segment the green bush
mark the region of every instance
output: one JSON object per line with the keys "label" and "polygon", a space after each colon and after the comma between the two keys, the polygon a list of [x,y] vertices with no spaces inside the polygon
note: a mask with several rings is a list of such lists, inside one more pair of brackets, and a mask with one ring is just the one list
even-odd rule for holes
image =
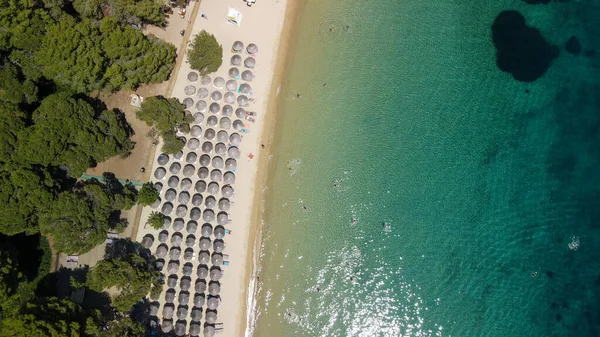
{"label": "green bush", "polygon": [[220,46],[215,37],[207,32],[203,30],[201,32],[195,35],[187,51],[188,62],[191,68],[199,71],[200,75],[205,75],[217,71],[223,61],[223,50],[221,44]]}
{"label": "green bush", "polygon": [[147,221],[147,224],[151,226],[152,228],[157,229],[161,229],[164,223],[164,215],[161,213],[156,211],[151,213]]}

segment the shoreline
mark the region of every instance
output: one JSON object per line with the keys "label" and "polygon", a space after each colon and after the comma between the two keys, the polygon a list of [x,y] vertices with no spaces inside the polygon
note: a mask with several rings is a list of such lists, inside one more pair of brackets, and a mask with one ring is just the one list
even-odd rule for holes
{"label": "shoreline", "polygon": [[262,134],[260,140],[266,147],[260,151],[257,174],[255,181],[255,191],[252,203],[252,212],[250,222],[250,242],[247,255],[247,270],[244,283],[247,284],[247,292],[242,300],[245,304],[246,312],[246,321],[239,321],[245,337],[252,337],[257,320],[255,303],[260,284],[256,284],[260,271],[260,259],[263,230],[263,212],[269,186],[269,171],[272,156],[277,146],[274,141],[277,133],[277,126],[281,116],[278,113],[278,109],[281,105],[281,99],[285,97],[281,95],[281,90],[284,83],[284,75],[290,64],[290,58],[293,54],[294,44],[294,29],[296,25],[304,4],[299,1],[295,2],[287,1],[284,19],[284,27],[280,35],[277,50],[277,61],[275,65],[266,108]]}
{"label": "shoreline", "polygon": [[[214,35],[223,48],[223,63],[217,71],[209,75],[213,79],[219,77],[228,78],[228,71],[231,67],[230,60],[232,55],[231,47],[234,41],[241,41],[246,45],[253,42],[260,48],[256,57],[256,66],[252,71],[256,77],[251,81],[253,103],[245,109],[257,112],[256,123],[248,125],[249,133],[244,133],[239,149],[240,154],[235,171],[234,195],[230,197],[232,205],[228,213],[230,221],[224,226],[232,232],[224,238],[225,246],[223,253],[227,255],[228,265],[219,266],[223,273],[219,281],[221,289],[217,324],[223,323],[223,328],[219,335],[223,337],[239,337],[245,334],[250,281],[253,273],[252,254],[256,237],[258,233],[253,211],[259,204],[260,189],[264,178],[263,166],[267,161],[268,149],[262,149],[261,144],[268,140],[264,136],[271,133],[275,111],[271,109],[271,102],[278,97],[272,94],[272,89],[277,87],[283,76],[279,70],[285,61],[280,59],[288,42],[283,38],[290,36],[289,15],[294,7],[289,1],[264,0],[250,8],[241,3],[237,8],[243,15],[241,27],[227,23],[225,15],[229,7],[225,2],[200,2],[199,10],[205,14],[205,18],[195,20],[190,32],[192,36],[203,29]],[[190,84],[186,76],[191,70],[189,64],[184,61],[173,86],[171,96],[184,100],[184,88]],[[144,225],[153,208],[145,207],[142,212],[137,241],[141,241],[146,236],[158,237],[160,230],[155,230]],[[170,321],[161,314],[162,308],[167,301],[165,295],[168,288],[166,285],[158,301],[161,308],[156,316],[160,322]],[[153,174],[160,165],[155,155],[152,159],[152,168],[149,173]],[[150,248],[153,254],[160,243],[155,241]],[[167,231],[171,235],[181,230],[168,227]],[[170,291],[184,291],[179,283]],[[151,181],[165,184],[167,180],[151,178]],[[180,270],[171,275],[180,279],[183,275]],[[192,258],[195,274],[198,263],[197,258]],[[177,300],[174,307],[190,303],[181,303]],[[193,247],[194,252],[198,252],[198,247],[196,243]],[[203,130],[208,126],[199,121]],[[244,50],[240,56],[249,57]],[[182,220],[187,221],[189,215],[184,215]],[[186,147],[183,155],[191,151]],[[166,188],[160,193],[163,198]],[[184,229],[181,234],[187,235]],[[186,138],[191,136],[181,134]],[[194,289],[190,295],[194,295]],[[196,111],[191,109],[192,114]]]}

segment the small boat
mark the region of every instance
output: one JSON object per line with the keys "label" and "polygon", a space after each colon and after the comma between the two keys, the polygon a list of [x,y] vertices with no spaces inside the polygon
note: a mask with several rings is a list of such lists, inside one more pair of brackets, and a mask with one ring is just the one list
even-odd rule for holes
{"label": "small boat", "polygon": [[570,250],[577,251],[580,245],[580,242],[579,237],[573,236],[571,237],[571,241],[568,246]]}

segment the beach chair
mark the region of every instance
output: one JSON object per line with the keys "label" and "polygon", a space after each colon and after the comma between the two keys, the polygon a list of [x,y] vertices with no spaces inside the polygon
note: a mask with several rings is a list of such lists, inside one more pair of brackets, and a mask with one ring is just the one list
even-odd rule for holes
{"label": "beach chair", "polygon": [[249,134],[249,130],[244,128],[245,129],[241,129],[241,132],[245,134]]}
{"label": "beach chair", "polygon": [[227,266],[229,266],[229,261],[224,261],[223,260],[222,265]]}
{"label": "beach chair", "polygon": [[232,234],[232,231],[227,229],[225,229],[224,232],[226,234]]}

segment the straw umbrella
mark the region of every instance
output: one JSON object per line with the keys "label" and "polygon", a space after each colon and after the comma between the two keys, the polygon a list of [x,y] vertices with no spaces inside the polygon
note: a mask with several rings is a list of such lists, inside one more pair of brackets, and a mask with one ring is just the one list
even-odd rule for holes
{"label": "straw umbrella", "polygon": [[[210,297],[207,301],[207,308],[211,310],[216,310],[219,304],[219,299],[216,297]],[[219,270],[219,274],[220,276],[220,272]],[[212,276],[212,271],[211,274]]]}
{"label": "straw umbrella", "polygon": [[201,194],[197,193],[192,196],[192,205],[195,206],[200,206],[202,204],[203,200],[203,196]]}
{"label": "straw umbrella", "polygon": [[227,213],[225,212],[219,212],[217,216],[217,223],[220,225],[224,225],[228,223],[229,221],[229,217]]}
{"label": "straw umbrella", "polygon": [[213,86],[216,88],[220,89],[224,87],[225,83],[225,80],[221,77],[216,77],[213,82]]}
{"label": "straw umbrella", "polygon": [[227,152],[227,147],[224,143],[220,143],[220,142],[215,145],[215,153],[222,156],[226,154]]}
{"label": "straw umbrella", "polygon": [[195,236],[191,234],[186,237],[186,246],[189,247],[194,247],[195,243]]}
{"label": "straw umbrella", "polygon": [[231,147],[230,147],[228,151],[228,155],[232,158],[238,159],[240,155],[239,150],[237,147],[233,146]]}
{"label": "straw umbrella", "polygon": [[211,247],[211,243],[210,239],[204,237],[199,240],[198,245],[201,251],[202,250],[207,250]]}
{"label": "straw umbrella", "polygon": [[232,46],[232,51],[236,53],[240,53],[243,49],[244,48],[244,44],[240,41],[235,41]]}
{"label": "straw umbrella", "polygon": [[169,217],[165,217],[164,216],[162,229],[168,229],[170,227],[171,223],[171,218]]}
{"label": "straw umbrella", "polygon": [[225,235],[225,230],[223,226],[216,226],[214,230],[214,235],[216,239],[223,239]]}
{"label": "straw umbrella", "polygon": [[213,243],[213,250],[218,253],[222,253],[225,247],[223,240],[215,240]]}
{"label": "straw umbrella", "polygon": [[208,166],[210,163],[210,156],[205,154],[200,157],[199,162],[201,166]]}
{"label": "straw umbrella", "polygon": [[254,68],[256,63],[255,59],[253,57],[249,57],[245,59],[244,62],[245,67],[250,68]]}
{"label": "straw umbrella", "polygon": [[168,181],[167,185],[172,188],[176,188],[178,186],[179,182],[179,178],[176,176],[171,176]]}
{"label": "straw umbrella", "polygon": [[173,155],[173,158],[178,161],[181,160],[182,156],[183,158],[183,151],[181,151],[177,152],[177,153]]}
{"label": "straw umbrella", "polygon": [[178,276],[176,275],[170,275],[167,280],[167,286],[170,288],[175,288],[177,284],[178,278]]}
{"label": "straw umbrella", "polygon": [[232,145],[237,146],[241,144],[241,137],[238,133],[234,133],[230,135],[229,139]]}
{"label": "straw umbrella", "polygon": [[206,99],[204,98],[208,97],[209,92],[208,89],[204,88],[200,88],[198,89],[197,90],[196,95],[195,97],[199,99]]}
{"label": "straw umbrella", "polygon": [[[198,137],[202,134],[202,130],[200,126],[196,125],[195,125],[191,127],[190,131],[190,135],[193,137]],[[188,156],[193,153],[194,152],[190,152],[189,154],[188,152]]]}
{"label": "straw umbrella", "polygon": [[164,245],[159,245],[156,250],[155,255],[157,258],[161,258],[161,259],[166,257],[167,253],[167,249],[166,245],[162,244]]}
{"label": "straw umbrella", "polygon": [[190,219],[193,220],[199,220],[201,216],[201,212],[199,208],[195,207],[191,209],[190,214]]}
{"label": "straw umbrella", "polygon": [[241,86],[240,84],[240,92],[245,95],[247,95],[251,94],[252,90],[251,86],[249,84],[245,83],[244,82]]}
{"label": "straw umbrella", "polygon": [[210,258],[208,252],[200,252],[200,253],[198,257],[198,263],[201,264],[207,264],[209,262]]}
{"label": "straw umbrella", "polygon": [[[168,238],[168,231],[164,230],[160,232],[158,238],[159,242],[163,243],[167,242]],[[158,249],[157,250],[158,252]],[[164,256],[163,257],[164,259]]]}
{"label": "straw umbrella", "polygon": [[157,179],[162,179],[164,178],[166,174],[166,170],[162,167],[158,167],[155,171],[154,173],[154,177]]}
{"label": "straw umbrella", "polygon": [[[215,324],[217,320],[217,313],[214,311],[207,311],[205,318],[206,323],[211,324]],[[209,292],[210,290],[210,285],[209,287]]]}
{"label": "straw umbrella", "polygon": [[199,140],[195,138],[191,138],[187,143],[187,147],[191,150],[195,150],[198,149],[199,145],[200,145],[200,141]]}
{"label": "straw umbrella", "polygon": [[175,174],[179,173],[180,169],[181,169],[181,165],[179,163],[175,162],[173,163],[172,163],[169,169],[169,170],[171,174]]}
{"label": "straw umbrella", "polygon": [[249,102],[248,97],[244,95],[241,95],[237,97],[237,103],[241,106],[243,107],[248,106]]}
{"label": "straw umbrella", "polygon": [[163,166],[167,164],[169,160],[169,156],[166,154],[160,154],[157,160],[158,164]]}
{"label": "straw umbrella", "polygon": [[179,337],[181,337],[185,335],[186,327],[185,323],[181,321],[177,321],[175,325],[175,335]]}
{"label": "straw umbrella", "polygon": [[236,91],[238,87],[237,82],[236,80],[232,79],[231,79],[226,82],[226,90],[231,91]]}
{"label": "straw umbrella", "polygon": [[219,186],[218,183],[214,182],[212,182],[208,184],[207,188],[207,192],[211,195],[215,195],[217,194],[219,190]]}
{"label": "straw umbrella", "polygon": [[230,158],[225,161],[225,169],[229,171],[230,171],[236,168],[237,167],[237,163],[235,159],[231,158]]}
{"label": "straw umbrella", "polygon": [[163,309],[163,319],[171,319],[173,318],[174,310],[173,306],[169,305],[165,305]]}
{"label": "straw umbrella", "polygon": [[250,43],[247,47],[246,49],[247,53],[253,55],[257,53],[258,53],[258,48],[256,44],[252,43]]}
{"label": "straw umbrella", "polygon": [[[202,311],[200,308],[196,307],[194,308],[192,308],[190,315],[190,319],[193,321],[199,322],[202,318]],[[199,334],[199,333],[200,332],[196,333]]]}
{"label": "straw umbrella", "polygon": [[[179,194],[178,198],[178,202],[181,204],[186,204],[188,203],[190,199],[190,194],[187,192],[183,191]],[[192,166],[192,173],[195,171]],[[185,167],[184,169],[184,175],[185,173]],[[192,165],[187,165],[187,166],[191,166]]]}
{"label": "straw umbrella", "polygon": [[224,186],[221,192],[222,192],[223,197],[230,198],[233,196],[233,188],[229,187],[231,186],[225,185],[227,186]]}
{"label": "straw umbrella", "polygon": [[207,324],[204,328],[203,333],[204,337],[214,337],[215,335],[215,330],[214,326],[208,325]]}
{"label": "straw umbrella", "polygon": [[198,226],[196,221],[188,221],[186,225],[186,232],[188,233],[192,233],[192,234],[196,232],[197,230],[197,226]]}
{"label": "straw umbrella", "polygon": [[201,230],[201,236],[209,238],[212,233],[212,227],[210,224],[206,223],[202,225]]}
{"label": "straw umbrella", "polygon": [[220,170],[216,169],[214,169],[213,171],[212,169],[210,176],[212,181],[220,181],[222,178],[222,174]]}
{"label": "straw umbrella", "polygon": [[189,164],[187,166],[186,164],[183,170],[183,175],[186,177],[191,177],[196,171],[195,167],[193,165]]}
{"label": "straw umbrella", "polygon": [[237,131],[239,131],[243,129],[244,127],[244,122],[242,120],[238,119],[236,119],[233,123],[233,128]]}
{"label": "straw umbrella", "polygon": [[230,78],[235,79],[239,78],[240,74],[240,72],[238,68],[237,67],[233,67],[229,69],[228,74]]}
{"label": "straw umbrella", "polygon": [[230,129],[232,124],[231,119],[227,117],[224,117],[220,119],[219,124],[220,128],[226,130]]}
{"label": "straw umbrella", "polygon": [[167,201],[171,201],[175,200],[177,194],[175,190],[170,188],[170,189],[167,190],[164,195],[164,199]]}
{"label": "straw umbrella", "polygon": [[170,304],[174,302],[175,298],[175,291],[174,289],[170,289],[166,291],[165,296],[165,302],[169,303]]}
{"label": "straw umbrella", "polygon": [[194,119],[194,122],[197,124],[202,124],[204,119],[204,114],[199,112],[198,112],[193,115]]}
{"label": "straw umbrella", "polygon": [[184,227],[184,223],[183,219],[179,218],[178,218],[174,220],[173,225],[173,229],[176,231],[181,231]]}
{"label": "straw umbrella", "polygon": [[246,110],[242,108],[237,108],[235,112],[236,117],[240,118],[241,119],[245,118],[246,114]]}
{"label": "straw umbrella", "polygon": [[203,85],[207,85],[211,83],[212,81],[211,77],[209,76],[202,76],[200,80],[201,84]]}
{"label": "straw umbrella", "polygon": [[214,102],[210,104],[209,109],[210,113],[217,114],[220,110],[220,105],[216,102]]}
{"label": "straw umbrella", "polygon": [[198,174],[197,174],[200,179],[204,179],[208,177],[209,173],[209,172],[207,167],[202,167],[198,170]]}
{"label": "straw umbrella", "polygon": [[211,282],[209,285],[209,292],[212,296],[216,296],[219,295],[221,289],[220,288],[220,284],[217,282]]}
{"label": "straw umbrella", "polygon": [[[204,283],[204,288],[201,290],[195,290],[198,292],[204,292],[206,288],[206,283],[204,280],[208,275],[208,268],[205,266],[199,266],[197,270],[197,277],[202,280],[201,283]],[[208,253],[204,252],[200,254],[205,254],[205,256],[208,256]],[[196,287],[201,287],[203,286],[196,285]],[[200,282],[200,280],[196,282]]]}
{"label": "straw umbrella", "polygon": [[186,155],[188,156],[185,156],[185,161],[190,164],[192,164],[196,162],[197,159],[198,161],[198,154],[197,156],[196,152],[191,152]]}
{"label": "straw umbrella", "polygon": [[252,72],[253,71],[248,70],[244,70],[246,71],[243,71],[241,76],[244,81],[251,82],[253,80],[254,76]]}
{"label": "straw umbrella", "polygon": [[235,54],[231,57],[230,62],[230,64],[234,66],[240,66],[242,62],[242,57],[239,55]]}
{"label": "straw umbrella", "polygon": [[[220,268],[216,267],[217,268],[213,268],[210,272],[210,277],[211,281],[216,281],[220,280],[221,276],[221,272]],[[213,309],[212,307],[211,309]]]}
{"label": "straw umbrella", "polygon": [[194,253],[192,249],[188,248],[184,251],[184,252],[183,256],[184,260],[188,261],[192,261],[194,257]]}
{"label": "straw umbrella", "polygon": [[213,93],[211,95],[211,99],[215,102],[219,102],[222,98],[223,95],[222,94],[220,91],[213,91]]}
{"label": "straw umbrella", "polygon": [[186,97],[182,102],[186,109],[189,109],[194,106],[194,100],[192,98]]}
{"label": "straw umbrella", "polygon": [[[215,129],[208,128],[210,129],[206,129],[204,136],[205,139],[208,140],[213,140],[216,134],[214,130]],[[203,163],[200,164],[204,165]]]}
{"label": "straw umbrella", "polygon": [[209,209],[213,209],[216,204],[216,199],[212,196],[207,196],[205,199],[205,208]]}
{"label": "straw umbrella", "polygon": [[207,119],[206,125],[210,127],[213,127],[217,125],[218,123],[218,118],[215,116],[209,116]]}
{"label": "straw umbrella", "polygon": [[179,247],[173,247],[169,252],[169,258],[172,260],[179,260],[179,259],[181,255],[181,251]]}
{"label": "straw umbrella", "polygon": [[183,306],[180,305],[177,310],[177,315],[178,319],[183,320],[187,318],[188,312],[187,308]]}
{"label": "straw umbrella", "polygon": [[188,178],[186,178],[182,180],[180,184],[180,189],[184,191],[191,189],[192,185],[192,181]]}
{"label": "straw umbrella", "polygon": [[191,323],[190,326],[189,332],[191,336],[199,336],[201,332],[201,325],[198,323]]}
{"label": "straw umbrella", "polygon": [[202,152],[205,153],[211,153],[213,149],[213,146],[211,142],[204,142],[202,146]]}
{"label": "straw umbrella", "polygon": [[196,93],[196,87],[193,85],[187,85],[186,87],[185,85],[184,91],[185,95],[190,96]]}
{"label": "straw umbrella", "polygon": [[155,182],[153,185],[156,190],[160,193],[161,192],[163,188],[163,184],[159,182]]}
{"label": "straw umbrella", "polygon": [[[227,104],[223,106],[222,111],[222,116],[225,117],[229,117],[233,115],[233,108],[231,105]],[[226,93],[225,95],[227,103],[233,103],[235,100],[235,95],[234,95],[231,93]],[[227,97],[232,97],[232,99],[228,101]]]}
{"label": "straw umbrella", "polygon": [[213,253],[211,260],[212,264],[216,266],[220,266],[222,264],[223,260],[223,255],[220,253]]}
{"label": "straw umbrella", "polygon": [[196,294],[194,297],[194,306],[198,308],[201,308],[205,303],[205,296],[202,294]]}
{"label": "straw umbrella", "polygon": [[225,198],[221,198],[218,203],[219,209],[223,211],[228,211],[230,208],[230,203],[229,199]]}
{"label": "straw umbrella", "polygon": [[206,189],[206,182],[202,180],[200,180],[196,182],[195,187],[195,191],[199,193],[201,193],[205,191]]}
{"label": "straw umbrella", "polygon": [[184,264],[182,272],[184,276],[191,276],[192,274],[193,266],[190,262]]}
{"label": "straw umbrella", "polygon": [[214,156],[212,160],[212,166],[218,169],[223,168],[224,166],[224,160],[219,156]]}
{"label": "straw umbrella", "polygon": [[176,274],[179,268],[179,264],[178,261],[171,260],[168,264],[167,269],[168,273],[171,274]]}
{"label": "straw umbrella", "polygon": [[[180,281],[180,288],[182,291],[180,294],[180,304],[182,303],[186,303],[189,299],[189,295],[187,294],[185,294],[185,296],[183,292],[187,292],[190,288],[191,286],[191,282],[189,278],[190,277],[182,277],[182,279]],[[182,301],[181,299],[183,295],[184,297],[185,301]]]}
{"label": "straw umbrella", "polygon": [[228,135],[227,131],[223,130],[220,130],[217,134],[217,141],[222,142],[227,142],[228,140]]}
{"label": "straw umbrella", "polygon": [[214,211],[213,211],[209,209],[205,209],[203,213],[203,220],[207,222],[214,220],[215,214],[214,216]]}
{"label": "straw umbrella", "polygon": [[[198,79],[198,73],[191,71],[193,72],[189,72],[187,76],[187,80],[190,82],[196,82]],[[240,59],[241,61],[241,56]]]}
{"label": "straw umbrella", "polygon": [[157,259],[154,264],[157,271],[162,271],[164,268],[164,259]]}
{"label": "straw umbrella", "polygon": [[181,245],[182,239],[182,235],[179,233],[174,233],[171,238],[171,245],[177,247],[178,247]]}
{"label": "straw umbrella", "polygon": [[161,209],[161,212],[166,215],[172,214],[171,213],[173,209],[173,205],[169,202],[165,202],[167,203],[164,203]]}
{"label": "straw umbrella", "polygon": [[235,177],[234,173],[229,171],[230,172],[226,172],[223,177],[223,182],[226,184],[234,184],[235,182]]}
{"label": "straw umbrella", "polygon": [[206,109],[208,105],[206,101],[204,100],[200,100],[196,103],[196,107],[195,105],[197,111],[202,112],[206,111]]}

